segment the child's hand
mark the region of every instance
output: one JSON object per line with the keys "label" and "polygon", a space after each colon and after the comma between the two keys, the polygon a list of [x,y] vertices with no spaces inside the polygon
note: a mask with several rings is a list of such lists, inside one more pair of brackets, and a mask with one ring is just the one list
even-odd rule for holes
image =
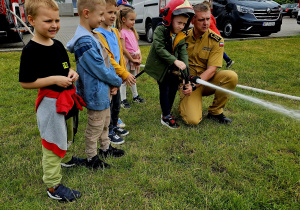
{"label": "child's hand", "polygon": [[78,80],[79,79],[79,75],[76,73],[78,72],[76,72],[72,69],[69,70],[68,78],[72,79],[72,82],[74,82]]}
{"label": "child's hand", "polygon": [[135,84],[136,84],[135,76],[131,74],[129,74],[127,78],[126,77],[125,81],[127,85],[127,86],[131,86]]}
{"label": "child's hand", "polygon": [[139,65],[141,64],[141,60],[139,59],[133,59],[132,62]]}
{"label": "child's hand", "polygon": [[110,90],[110,94],[112,95],[116,95],[118,90],[118,87],[111,87]]}
{"label": "child's hand", "polygon": [[62,76],[55,76],[55,84],[61,87],[66,88],[71,85],[72,85],[72,79],[68,77]]}
{"label": "child's hand", "polygon": [[[180,87],[183,89],[182,92],[185,96],[190,96],[192,92],[192,87],[190,83],[188,84],[184,84]],[[183,88],[184,87],[186,88]]]}
{"label": "child's hand", "polygon": [[175,60],[174,64],[180,69],[182,70],[186,69],[186,64],[183,62],[179,60]]}

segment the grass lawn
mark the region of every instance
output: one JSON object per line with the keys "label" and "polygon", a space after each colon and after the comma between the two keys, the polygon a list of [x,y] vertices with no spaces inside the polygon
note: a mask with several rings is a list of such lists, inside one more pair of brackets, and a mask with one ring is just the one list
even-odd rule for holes
{"label": "grass lawn", "polygon": [[[180,130],[172,130],[160,124],[160,109],[157,82],[144,73],[138,80],[138,93],[147,100],[147,104],[133,104],[130,88],[127,89],[129,102],[133,108],[129,110],[121,109],[120,117],[126,124],[126,129],[130,131],[125,143],[118,147],[126,150],[126,156],[119,158],[109,158],[105,160],[114,167],[107,170],[91,170],[84,167],[62,169],[63,178],[62,183],[67,186],[80,191],[83,195],[77,202],[62,203],[49,199],[46,194],[46,187],[42,181],[41,144],[34,108],[37,90],[23,90],[18,83],[18,67],[21,53],[0,53],[0,127],[0,163],[2,168],[0,175],[0,209],[300,209],[300,148],[299,121],[233,96],[225,107],[225,115],[234,120],[231,125],[221,125],[206,118],[207,108],[213,100],[213,96],[204,98],[203,115],[205,119],[197,126],[187,126],[179,119]],[[231,67],[239,74],[239,84],[300,97],[300,75],[299,56],[300,36],[298,37],[226,42],[225,51],[236,63]],[[237,92],[255,97],[284,106],[289,109],[300,110],[300,102],[236,88]],[[86,109],[80,113],[79,131],[72,149],[75,156],[85,157],[84,135],[86,124]],[[150,47],[141,47],[144,64]],[[178,102],[177,96],[174,107],[174,115],[179,118],[177,108]],[[75,68],[74,56],[70,55],[73,68]]]}

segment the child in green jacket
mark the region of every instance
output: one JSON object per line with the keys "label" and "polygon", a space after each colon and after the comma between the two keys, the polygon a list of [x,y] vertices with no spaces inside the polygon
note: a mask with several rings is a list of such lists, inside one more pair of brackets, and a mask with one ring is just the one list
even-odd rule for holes
{"label": "child in green jacket", "polygon": [[160,96],[160,103],[162,111],[161,123],[172,129],[178,129],[179,125],[176,123],[171,111],[173,104],[180,82],[178,74],[173,74],[179,69],[183,71],[187,74],[186,69],[188,65],[188,55],[186,50],[185,39],[186,35],[181,31],[187,29],[194,14],[193,8],[187,0],[171,0],[163,10],[163,24],[157,27],[154,32],[153,41],[147,60],[144,71],[157,80],[159,86]]}

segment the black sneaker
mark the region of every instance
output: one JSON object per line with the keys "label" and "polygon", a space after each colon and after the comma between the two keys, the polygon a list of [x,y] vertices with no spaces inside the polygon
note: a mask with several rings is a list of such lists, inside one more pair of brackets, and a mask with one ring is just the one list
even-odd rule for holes
{"label": "black sneaker", "polygon": [[133,98],[133,102],[141,103],[145,103],[146,101],[138,95],[139,96],[137,96]]}
{"label": "black sneaker", "polygon": [[109,156],[116,157],[120,157],[124,155],[125,153],[125,151],[120,149],[115,148],[110,145],[108,149],[105,151],[104,151],[101,149],[99,149],[99,156],[102,156],[100,157],[105,158]]}
{"label": "black sneaker", "polygon": [[213,115],[209,113],[208,112],[207,118],[210,119],[214,120],[220,123],[221,124],[228,124],[232,122],[232,120],[228,118],[222,113],[218,115]]}
{"label": "black sneaker", "polygon": [[106,163],[99,159],[98,155],[97,155],[93,157],[90,161],[86,160],[86,166],[94,169],[102,168],[102,169],[106,168],[110,168],[110,165]]}
{"label": "black sneaker", "polygon": [[172,117],[172,116],[170,117],[166,119],[165,120],[162,116],[161,118],[161,122],[162,124],[167,126],[168,127],[172,129],[179,129],[180,127],[175,121]]}
{"label": "black sneaker", "polygon": [[226,68],[230,68],[234,63],[235,62],[231,60],[227,62]]}
{"label": "black sneaker", "polygon": [[78,166],[85,165],[85,159],[83,159],[76,157],[73,156],[71,160],[69,162],[65,163],[61,163],[62,168],[63,167],[67,167],[67,168],[75,166]]}
{"label": "black sneaker", "polygon": [[52,193],[49,191],[49,187],[47,190],[47,193],[50,198],[61,201],[68,201],[72,202],[73,201],[81,196],[80,192],[76,191],[77,190],[72,190],[66,187],[61,184],[60,184],[57,188],[54,193]]}
{"label": "black sneaker", "polygon": [[128,99],[123,99],[125,100],[121,101],[121,107],[125,108],[126,109],[130,109],[131,107],[127,100]]}
{"label": "black sneaker", "polygon": [[116,126],[116,127],[113,128],[113,131],[117,134],[121,136],[125,136],[129,134],[129,131],[128,131]]}
{"label": "black sneaker", "polygon": [[123,144],[125,142],[123,138],[119,137],[113,130],[108,136],[110,139],[111,143],[116,144]]}

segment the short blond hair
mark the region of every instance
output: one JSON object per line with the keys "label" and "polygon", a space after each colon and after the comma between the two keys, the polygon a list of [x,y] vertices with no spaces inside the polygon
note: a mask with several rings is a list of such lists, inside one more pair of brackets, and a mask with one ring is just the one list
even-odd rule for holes
{"label": "short blond hair", "polygon": [[26,0],[25,3],[25,10],[27,15],[31,15],[34,19],[37,15],[37,12],[39,7],[43,7],[51,9],[55,11],[59,11],[59,8],[57,4],[54,0]]}
{"label": "short blond hair", "polygon": [[78,14],[81,15],[84,9],[87,9],[91,11],[94,11],[96,5],[106,6],[106,1],[104,0],[78,0],[77,3]]}
{"label": "short blond hair", "polygon": [[107,5],[108,4],[109,4],[117,7],[117,3],[116,0],[105,0]]}

